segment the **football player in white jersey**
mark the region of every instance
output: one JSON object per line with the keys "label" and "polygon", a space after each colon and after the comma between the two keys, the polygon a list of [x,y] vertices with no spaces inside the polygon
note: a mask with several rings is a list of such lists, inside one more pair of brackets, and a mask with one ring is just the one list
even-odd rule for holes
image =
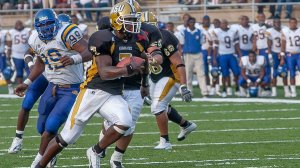
{"label": "football player in white jersey", "polygon": [[239,44],[242,55],[243,56],[248,56],[249,52],[250,51],[251,51],[253,47],[252,45],[253,37],[253,33],[254,33],[249,23],[249,19],[248,16],[243,15],[240,19],[240,24],[236,26],[238,32],[239,40]]}
{"label": "football player in white jersey", "polygon": [[273,22],[273,27],[266,30],[266,35],[268,39],[268,50],[270,61],[270,62],[273,66],[273,71],[271,84],[272,86],[272,97],[276,97],[277,95],[277,88],[276,90],[277,84],[277,76],[281,76],[283,78],[284,89],[285,97],[290,97],[290,93],[289,88],[287,84],[287,76],[282,76],[278,73],[278,68],[286,68],[286,65],[284,60],[285,58],[280,55],[281,49],[281,29],[282,31],[281,23],[280,19],[274,19]]}
{"label": "football player in white jersey", "polygon": [[[263,13],[259,13],[257,16],[258,23],[251,26],[254,32],[253,46],[253,50],[258,52],[257,53],[258,55],[262,55],[264,56],[266,60],[265,71],[265,75],[269,77],[270,79],[271,69],[270,62],[268,56],[268,45],[267,43],[266,30],[271,27],[265,23],[265,16]],[[269,87],[266,87],[265,93],[269,96],[271,95],[271,92]]]}
{"label": "football player in white jersey", "polygon": [[0,72],[4,72],[3,71],[6,67],[6,55],[5,51],[6,39],[7,31],[6,30],[2,30],[0,26]]}
{"label": "football player in white jersey", "polygon": [[[236,54],[240,57],[241,57],[241,55],[238,42],[238,34],[236,30],[236,29],[229,27],[228,24],[227,20],[222,20],[221,23],[221,27],[216,29],[213,31],[214,45],[214,60],[216,60],[218,56],[218,58],[219,64],[221,68],[222,78],[223,90],[222,97],[226,97],[228,95],[232,95],[232,92],[230,80],[230,74],[229,69],[231,69],[234,75],[234,79],[236,84],[237,84],[238,77],[240,73],[240,68],[239,70],[238,62],[236,56],[233,55]],[[237,88],[236,93],[238,90]]]}
{"label": "football player in white jersey", "polygon": [[[215,60],[216,62],[214,63],[214,59],[212,58],[211,62],[212,68],[211,66],[211,70],[209,70],[211,74],[215,74],[213,75],[212,76],[212,82],[209,95],[212,96],[214,96],[216,94],[219,96],[221,96],[220,90],[219,79],[219,68],[220,70],[217,60]],[[218,28],[220,27],[220,23],[221,23],[219,19],[214,19],[213,21],[214,29],[211,29],[208,30],[208,32],[211,38],[211,39],[213,43],[213,31]],[[213,51],[213,46],[212,48],[212,53]],[[216,72],[218,73],[213,73]],[[212,72],[213,71],[215,72]]]}
{"label": "football player in white jersey", "polygon": [[297,19],[293,18],[292,17],[289,21],[289,27],[287,28],[282,29],[282,44],[281,51],[280,55],[284,57],[285,56],[288,68],[290,72],[290,83],[291,93],[291,97],[295,97],[297,96],[296,87],[296,83],[295,79],[296,73],[296,68],[297,66],[299,71],[300,67],[300,29],[297,25]]}
{"label": "football player in white jersey", "polygon": [[79,28],[73,24],[60,24],[56,14],[52,9],[42,9],[36,13],[34,26],[36,30],[31,35],[28,41],[33,52],[38,55],[37,59],[32,69],[30,74],[26,80],[16,88],[16,94],[20,96],[24,96],[24,92],[35,79],[45,71],[45,75],[49,82],[48,86],[41,98],[38,109],[39,115],[37,122],[37,127],[38,131],[42,136],[39,151],[37,155],[32,163],[31,167],[35,167],[41,159],[50,140],[56,135],[59,128],[66,120],[79,91],[79,87],[83,80],[83,71],[82,62],[89,60],[93,57],[88,50],[88,44],[83,38],[83,36]]}
{"label": "football player in white jersey", "polygon": [[248,57],[242,57],[240,63],[242,68],[241,75],[240,80],[239,78],[239,83],[241,94],[241,96],[246,96],[246,91],[244,90],[251,86],[260,87],[264,87],[266,83],[270,82],[267,80],[269,80],[265,75],[265,70],[264,68],[265,64],[265,60],[264,56],[256,56],[256,54],[254,51],[250,51],[248,55]]}
{"label": "football player in white jersey", "polygon": [[210,34],[209,33],[210,30],[214,29],[214,25],[210,23],[210,17],[207,15],[203,16],[202,25],[200,25],[200,29],[202,33],[202,52],[203,56],[205,73],[206,79],[207,89],[210,90],[210,84],[209,69],[209,65],[211,62],[211,57],[213,53],[212,52],[212,39]]}
{"label": "football player in white jersey", "polygon": [[28,43],[28,39],[30,35],[31,32],[29,28],[25,28],[22,21],[18,20],[15,24],[15,28],[10,30],[9,31],[7,35],[8,47],[8,51],[7,56],[9,60],[12,56],[12,58],[16,71],[16,82],[20,85],[23,81],[23,77],[24,71],[25,69],[28,76],[29,72],[29,67],[25,64],[24,60],[24,56],[29,47]]}
{"label": "football player in white jersey", "polygon": [[13,74],[13,71],[11,67],[7,65],[7,61],[6,52],[5,50],[7,46],[7,30],[1,30],[1,26],[0,29],[0,71],[2,75],[2,76],[5,80],[8,85],[8,93],[10,94],[14,94],[14,90],[11,83],[10,79]]}

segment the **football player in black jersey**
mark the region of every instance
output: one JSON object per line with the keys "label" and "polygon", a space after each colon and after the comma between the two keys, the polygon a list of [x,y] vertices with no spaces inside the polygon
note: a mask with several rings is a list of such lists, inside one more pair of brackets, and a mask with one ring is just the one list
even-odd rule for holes
{"label": "football player in black jersey", "polygon": [[132,117],[130,113],[127,102],[123,99],[122,95],[124,80],[122,77],[128,77],[142,72],[145,73],[147,72],[143,63],[132,62],[124,67],[115,67],[123,58],[130,56],[140,56],[147,49],[151,48],[146,35],[140,31],[140,24],[139,20],[140,16],[128,2],[121,2],[112,7],[110,14],[110,20],[113,30],[108,29],[96,31],[89,40],[89,50],[94,56],[92,65],[88,71],[86,80],[81,86],[81,90],[76,100],[63,130],[61,134],[52,139],[48,146],[44,156],[37,167],[45,167],[49,161],[65,147],[75,142],[81,134],[85,126],[93,115],[98,112],[101,116],[112,124],[106,131],[100,142],[91,147],[87,151],[87,156],[89,160],[89,168],[99,168],[101,155],[104,149],[119,139],[125,134],[130,131],[133,125]]}
{"label": "football player in black jersey", "polygon": [[[185,65],[184,65],[178,50],[178,46],[179,42],[172,32],[163,29],[159,29],[162,35],[162,45],[161,50],[163,54],[163,63],[159,65],[150,65],[150,95],[152,99],[151,111],[156,117],[157,123],[160,130],[161,137],[160,142],[154,149],[171,149],[172,147],[169,141],[168,132],[168,119],[175,123],[181,126],[181,131],[177,137],[179,141],[184,140],[187,135],[191,132],[196,129],[197,125],[182,118],[174,108],[169,105],[169,104],[176,93],[179,90],[184,101],[189,102],[191,101],[192,96],[191,92],[187,89],[186,82],[186,78]],[[151,12],[143,12],[141,21],[149,24],[156,25],[157,21],[155,15]]]}

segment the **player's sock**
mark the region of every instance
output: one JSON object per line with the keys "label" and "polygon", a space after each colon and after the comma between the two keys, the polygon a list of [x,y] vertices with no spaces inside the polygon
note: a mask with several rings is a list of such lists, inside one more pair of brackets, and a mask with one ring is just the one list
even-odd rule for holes
{"label": "player's sock", "polygon": [[22,131],[16,130],[16,137],[20,138],[21,140],[24,133],[24,131]]}
{"label": "player's sock", "polygon": [[189,121],[186,120],[183,124],[179,125],[184,128],[188,126],[189,122]]}
{"label": "player's sock", "polygon": [[175,109],[169,105],[169,112],[167,113],[168,117],[169,120],[177,124],[180,124],[182,120],[182,116],[180,115],[179,114],[176,109]]}
{"label": "player's sock", "polygon": [[295,85],[291,85],[290,87],[291,89],[291,93],[294,94],[296,93],[296,86]]}
{"label": "player's sock", "polygon": [[161,135],[162,139],[163,137],[168,143],[169,141],[169,136],[167,135]]}
{"label": "player's sock", "polygon": [[217,92],[221,91],[220,90],[220,85],[218,84],[215,85],[216,91]]}
{"label": "player's sock", "polygon": [[284,87],[284,91],[285,93],[289,93],[290,91],[289,90],[289,86],[285,85]]}
{"label": "player's sock", "polygon": [[94,152],[98,153],[96,154],[101,154],[102,153],[104,149],[100,148],[99,143],[99,141],[96,145],[95,144],[93,148],[92,148]]}
{"label": "player's sock", "polygon": [[[110,160],[115,161],[122,162],[122,158],[124,154],[124,153],[117,151],[116,152],[116,148],[114,152],[112,155]],[[120,150],[124,152],[126,151]]]}

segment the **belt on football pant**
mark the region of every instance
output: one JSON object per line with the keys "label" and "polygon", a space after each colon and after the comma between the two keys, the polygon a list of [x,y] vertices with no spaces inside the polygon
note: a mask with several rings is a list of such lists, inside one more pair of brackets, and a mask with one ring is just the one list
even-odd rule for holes
{"label": "belt on football pant", "polygon": [[60,88],[79,88],[80,84],[55,84],[53,88],[52,89],[52,96],[54,96],[55,98],[56,94],[57,87]]}

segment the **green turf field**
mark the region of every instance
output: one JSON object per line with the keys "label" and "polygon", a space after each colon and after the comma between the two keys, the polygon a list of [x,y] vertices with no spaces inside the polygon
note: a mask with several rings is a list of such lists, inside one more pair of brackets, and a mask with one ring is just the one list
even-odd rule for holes
{"label": "green turf field", "polygon": [[[291,104],[271,103],[272,99],[270,99],[270,103],[232,103],[194,102],[190,103],[176,102],[172,103],[185,118],[193,121],[198,124],[198,129],[185,140],[179,143],[176,139],[179,130],[178,126],[172,123],[169,124],[170,136],[171,143],[173,144],[173,149],[166,151],[159,151],[153,149],[159,139],[159,135],[155,120],[149,111],[149,107],[145,107],[136,129],[136,134],[124,158],[125,167],[142,168],[154,167],[159,168],[173,167],[179,168],[200,167],[257,168],[255,167],[266,168],[276,167],[289,168],[300,168],[300,112],[299,108],[300,104]],[[0,168],[25,167],[29,167],[36,154],[40,139],[38,135],[35,127],[37,115],[37,106],[35,106],[33,111],[25,133],[23,151],[18,154],[7,154],[7,150],[10,145],[15,133],[15,125],[20,104],[21,99],[8,99],[0,98],[0,129],[1,133],[0,140]],[[99,132],[102,120],[94,117],[86,128],[84,133],[76,144],[64,150],[59,157],[57,167],[87,167],[88,161],[86,158],[86,149],[97,142]],[[109,167],[108,162],[114,148],[110,148],[108,152],[108,156],[102,160],[103,167]]]}

